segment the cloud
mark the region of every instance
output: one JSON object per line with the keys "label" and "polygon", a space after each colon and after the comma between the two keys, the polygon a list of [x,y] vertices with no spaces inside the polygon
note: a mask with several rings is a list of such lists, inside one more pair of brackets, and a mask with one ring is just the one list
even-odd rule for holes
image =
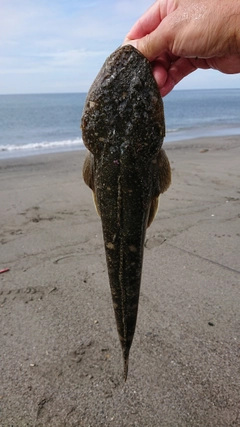
{"label": "cloud", "polygon": [[[94,60],[98,57],[106,56],[107,52],[105,51],[87,51],[83,49],[77,50],[78,49],[58,52],[34,54],[29,57],[26,57],[22,64],[23,66],[19,68],[19,63],[17,58],[12,58],[8,57],[2,58],[5,66],[0,69],[0,74],[20,72],[33,72],[46,71],[53,68],[66,68],[79,67],[89,60]],[[23,64],[27,63],[28,68]]]}
{"label": "cloud", "polygon": [[134,20],[133,24],[137,18],[138,17],[139,17],[150,7],[153,2],[152,0],[134,0],[130,1],[126,0],[120,0],[115,2],[114,3],[116,12],[120,14],[121,14],[121,16],[127,17]]}

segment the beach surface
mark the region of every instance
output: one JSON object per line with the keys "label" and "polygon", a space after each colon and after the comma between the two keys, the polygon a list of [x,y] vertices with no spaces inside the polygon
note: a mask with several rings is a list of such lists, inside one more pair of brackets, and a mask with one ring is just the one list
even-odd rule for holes
{"label": "beach surface", "polygon": [[154,222],[147,231],[137,327],[130,355],[128,380],[124,384],[122,355],[116,328],[108,280],[100,221],[93,204],[91,192],[82,180],[82,167],[86,151],[79,151],[4,160],[0,161],[0,270],[10,268],[0,275],[0,299],[1,321],[0,348],[0,427],[135,427],[240,427],[240,192],[240,136],[222,138],[202,139],[165,145],[172,169],[172,186],[161,198],[159,211]]}

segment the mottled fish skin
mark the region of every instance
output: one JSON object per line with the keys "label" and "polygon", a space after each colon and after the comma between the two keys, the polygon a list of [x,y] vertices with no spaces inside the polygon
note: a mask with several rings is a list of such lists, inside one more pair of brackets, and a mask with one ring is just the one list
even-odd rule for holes
{"label": "mottled fish skin", "polygon": [[159,194],[167,190],[171,181],[171,170],[166,154],[161,148],[165,132],[163,103],[148,60],[134,47],[128,45],[118,49],[107,59],[89,91],[86,101],[81,123],[83,141],[89,151],[83,169],[83,176],[86,183],[93,191],[96,208],[101,218],[110,285],[118,332],[123,352],[124,364],[124,377],[127,378],[129,353],[133,338],[136,324],[141,280],[145,234],[157,211]]}

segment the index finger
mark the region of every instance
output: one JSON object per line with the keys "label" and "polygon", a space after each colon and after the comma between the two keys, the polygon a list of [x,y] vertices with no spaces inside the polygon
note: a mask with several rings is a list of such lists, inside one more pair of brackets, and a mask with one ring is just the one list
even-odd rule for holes
{"label": "index finger", "polygon": [[159,3],[157,0],[138,20],[131,29],[127,35],[125,39],[125,43],[128,40],[132,40],[141,38],[155,30],[160,23],[161,19]]}

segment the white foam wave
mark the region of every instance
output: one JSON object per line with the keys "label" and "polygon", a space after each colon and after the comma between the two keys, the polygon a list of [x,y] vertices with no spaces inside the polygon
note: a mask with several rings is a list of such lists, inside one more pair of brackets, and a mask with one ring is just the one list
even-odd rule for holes
{"label": "white foam wave", "polygon": [[15,151],[19,151],[24,150],[29,151],[42,149],[44,150],[62,148],[75,148],[79,146],[79,148],[83,148],[83,142],[82,138],[78,138],[71,140],[72,139],[67,140],[57,141],[45,141],[38,143],[32,143],[19,145],[15,144],[11,145],[0,145],[0,151],[8,151],[10,152]]}
{"label": "white foam wave", "polygon": [[178,132],[180,129],[181,128],[167,128],[167,132],[170,133]]}

